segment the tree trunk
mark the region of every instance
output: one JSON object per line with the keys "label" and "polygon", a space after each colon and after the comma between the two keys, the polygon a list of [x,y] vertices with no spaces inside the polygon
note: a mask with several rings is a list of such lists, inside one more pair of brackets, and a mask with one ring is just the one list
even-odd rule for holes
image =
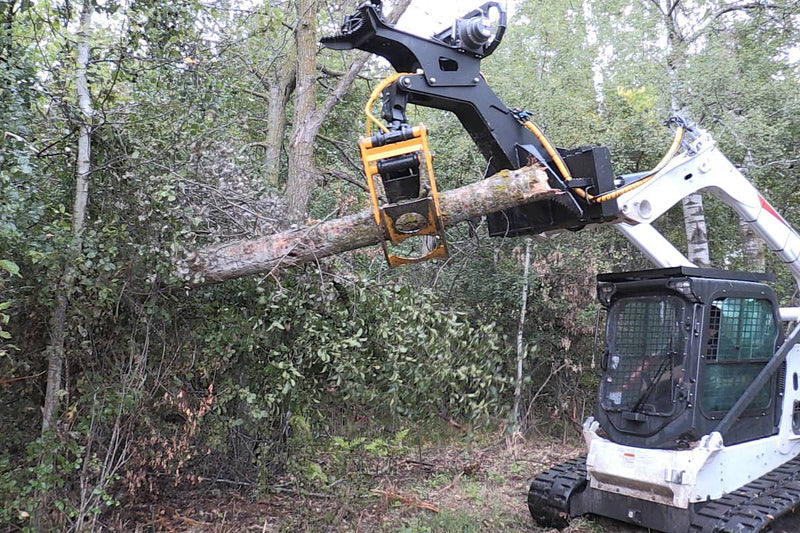
{"label": "tree trunk", "polygon": [[[368,54],[357,55],[333,91],[319,107],[316,106],[316,55],[317,37],[315,19],[318,2],[314,0],[297,0],[298,25],[295,36],[297,63],[297,97],[295,107],[294,126],[291,138],[286,192],[288,203],[288,219],[297,224],[305,218],[311,193],[318,173],[314,167],[314,142],[321,126],[328,115],[352,85],[369,58]],[[399,0],[387,17],[387,22],[394,25],[410,3],[410,0]]]}
{"label": "tree trunk", "polygon": [[682,203],[685,229],[687,240],[687,258],[698,267],[704,268],[711,266],[710,259],[709,246],[706,221],[704,213],[703,200],[701,194],[696,193],[683,198]]}
{"label": "tree trunk", "polygon": [[[381,243],[385,239],[376,224],[371,209],[360,213],[306,227],[255,239],[230,242],[208,247],[190,255],[186,260],[177,266],[177,273],[190,286],[212,284],[248,275],[270,273],[278,269],[313,261],[339,253]],[[475,217],[502,210],[556,194],[548,185],[546,174],[535,166],[513,171],[503,171],[489,178],[461,188],[440,193],[440,204],[444,225],[448,227]]]}
{"label": "tree trunk", "polygon": [[76,186],[72,218],[72,240],[65,264],[64,271],[57,292],[55,305],[51,321],[51,339],[46,351],[48,364],[48,375],[42,419],[42,431],[46,432],[52,428],[55,418],[62,386],[62,370],[64,358],[64,346],[66,335],[67,311],[69,294],[73,290],[75,273],[72,260],[80,253],[82,242],[82,235],[88,198],[91,146],[91,127],[93,112],[90,93],[87,82],[86,70],[89,60],[91,23],[93,8],[91,0],[84,0],[77,35],[77,54],[75,78],[77,99],[81,114],[81,123],[79,129],[76,172]]}
{"label": "tree trunk", "polygon": [[738,227],[741,241],[745,269],[754,272],[764,272],[766,268],[766,259],[763,242],[750,225],[743,220],[740,219]]}
{"label": "tree trunk", "polygon": [[[680,70],[685,62],[687,41],[694,38],[683,34],[679,25],[677,4],[681,0],[667,1],[660,7],[667,32],[667,72],[669,81],[670,101],[672,114],[676,116],[681,115],[684,110],[682,99],[684,93],[680,78]],[[708,239],[707,226],[704,212],[703,199],[701,193],[695,193],[683,198],[682,205],[685,231],[687,238],[687,258],[698,267],[707,267],[711,266]]]}
{"label": "tree trunk", "polygon": [[281,69],[276,79],[266,82],[269,100],[267,112],[267,129],[265,143],[266,150],[264,159],[266,168],[265,177],[268,184],[272,186],[278,186],[281,173],[280,157],[286,126],[286,108],[294,86],[295,72],[294,64],[287,62],[285,68]]}
{"label": "tree trunk", "polygon": [[[740,218],[738,228],[741,243],[745,269],[756,272],[764,272],[766,269],[766,258],[764,246],[764,241],[760,238],[749,224]],[[747,150],[745,155],[743,173],[747,174],[749,169],[753,168],[755,164],[753,155],[751,151]]]}
{"label": "tree trunk", "polygon": [[524,328],[527,309],[527,304],[529,285],[530,257],[532,239],[528,237],[525,241],[525,251],[523,280],[517,336],[517,361],[516,378],[513,409],[515,426],[518,430],[522,427],[524,414],[522,410],[522,404],[521,400],[522,392],[524,361],[526,350],[524,339]]}
{"label": "tree trunk", "polygon": [[317,41],[316,22],[317,0],[297,0],[296,7],[298,17],[297,28],[295,32],[296,54],[296,99],[294,115],[294,124],[290,142],[286,193],[289,211],[288,218],[293,223],[300,223],[305,217],[315,174],[313,167],[314,141],[316,132],[312,132],[310,123],[313,119],[316,108],[316,61]]}

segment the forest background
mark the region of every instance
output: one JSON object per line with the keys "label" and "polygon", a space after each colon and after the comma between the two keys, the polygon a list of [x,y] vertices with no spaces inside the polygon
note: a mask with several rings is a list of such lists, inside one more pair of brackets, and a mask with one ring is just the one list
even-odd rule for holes
{"label": "forest background", "polygon": [[[594,276],[601,271],[647,268],[647,261],[610,227],[592,228],[547,240],[489,239],[484,225],[449,230],[450,260],[389,270],[379,248],[350,252],[308,266],[187,290],[175,265],[203,245],[254,236],[363,210],[368,205],[355,144],[363,130],[362,107],[375,84],[390,72],[385,63],[359,53],[322,50],[317,38],[334,32],[357,3],[315,0],[258,1],[138,0],[79,1],[1,0],[0,5],[0,503],[0,526],[79,531],[99,527],[109,510],[207,479],[222,479],[259,493],[287,475],[298,485],[324,486],[334,464],[319,459],[328,450],[380,452],[403,440],[423,442],[438,424],[571,435],[591,410],[595,381],[591,340],[596,314]],[[663,121],[680,110],[711,131],[724,151],[789,222],[800,228],[800,3],[794,0],[740,2],[716,0],[519,0],[502,46],[482,64],[488,82],[509,106],[529,109],[557,146],[609,145],[617,174],[650,169],[671,142]],[[783,303],[798,300],[790,278],[726,207],[707,197],[671,211],[658,227],[699,263],[725,268],[775,271]],[[412,107],[409,119],[430,126],[439,188],[451,189],[480,179],[486,165],[455,118],[442,112]],[[412,3],[406,0],[385,6],[394,21]],[[520,316],[522,286],[530,286],[524,317]]]}

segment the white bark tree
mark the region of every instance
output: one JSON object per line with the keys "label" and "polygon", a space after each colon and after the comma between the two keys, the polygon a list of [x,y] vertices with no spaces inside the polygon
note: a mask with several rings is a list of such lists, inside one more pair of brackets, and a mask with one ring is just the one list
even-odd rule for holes
{"label": "white bark tree", "polygon": [[529,285],[530,260],[532,239],[526,237],[525,242],[525,251],[523,272],[522,289],[520,303],[520,312],[516,342],[517,353],[516,368],[516,378],[514,394],[514,402],[513,406],[514,420],[516,428],[521,428],[524,421],[523,419],[525,415],[522,404],[522,387],[524,379],[524,361],[527,348],[523,335],[527,308]]}
{"label": "white bark tree", "polygon": [[90,91],[87,80],[87,68],[90,57],[90,40],[92,27],[93,5],[91,0],[83,0],[79,26],[76,34],[77,52],[75,75],[75,90],[80,112],[80,120],[77,150],[76,175],[76,184],[72,215],[72,238],[60,281],[56,291],[56,300],[50,322],[50,341],[45,352],[48,364],[47,383],[42,418],[42,431],[46,432],[52,429],[56,418],[62,387],[62,372],[64,364],[65,341],[67,330],[67,314],[69,297],[74,287],[75,279],[74,259],[80,254],[89,193],[92,123],[94,113]]}
{"label": "white bark tree", "polygon": [[[684,113],[687,106],[686,99],[688,92],[682,85],[682,75],[688,59],[691,47],[698,45],[702,39],[722,17],[734,13],[762,9],[772,9],[774,5],[761,1],[736,1],[714,0],[698,3],[690,3],[683,0],[642,0],[647,7],[654,9],[662,22],[666,33],[666,57],[670,104],[673,115]],[[687,244],[687,258],[701,268],[711,265],[707,229],[702,194],[696,193],[684,198],[682,203]]]}

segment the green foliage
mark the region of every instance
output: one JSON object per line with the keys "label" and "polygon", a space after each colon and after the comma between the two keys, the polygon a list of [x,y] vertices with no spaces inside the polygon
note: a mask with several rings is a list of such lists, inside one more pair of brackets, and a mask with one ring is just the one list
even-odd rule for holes
{"label": "green foliage", "polygon": [[[220,399],[221,405],[229,399],[238,398],[259,408],[251,412],[255,420],[276,415],[282,405],[290,404],[304,411],[319,409],[337,399],[365,406],[393,417],[426,416],[444,407],[469,416],[484,414],[498,408],[488,398],[504,386],[502,378],[494,375],[494,370],[502,367],[503,361],[499,340],[490,323],[474,326],[457,315],[439,310],[431,293],[397,285],[384,287],[368,281],[345,287],[335,282],[319,285],[313,277],[297,279],[297,285],[261,297],[256,305],[237,309],[222,307],[207,315],[206,330],[202,337],[206,357],[198,366],[198,370],[207,376],[244,365],[252,369],[245,385],[232,385],[237,379],[232,375],[228,394]],[[223,315],[226,328],[219,328]]]}
{"label": "green foliage", "polygon": [[[201,348],[192,378],[202,383],[214,380],[217,395],[214,408],[204,421],[210,440],[223,451],[232,431],[258,442],[291,426],[290,449],[304,448],[325,424],[331,410],[342,404],[365,410],[373,418],[387,420],[423,420],[442,412],[479,421],[505,410],[503,395],[508,383],[504,369],[508,356],[492,323],[474,325],[459,314],[441,308],[432,292],[395,285],[382,285],[367,281],[345,286],[336,282],[320,284],[315,276],[300,276],[269,295],[262,286],[254,289],[262,294],[256,301],[237,304],[209,295],[202,324],[195,326]],[[407,434],[402,432],[388,440],[356,441],[349,444],[376,456],[388,455]],[[276,455],[264,449],[262,469],[274,467],[269,461]],[[289,424],[279,422],[291,411]]]}
{"label": "green foliage", "polygon": [[8,526],[17,526],[26,531],[33,531],[25,526],[38,509],[44,494],[59,495],[50,503],[57,513],[54,519],[57,523],[64,524],[73,523],[80,514],[91,516],[100,514],[105,508],[118,505],[118,501],[102,487],[95,487],[93,493],[96,503],[85,509],[81,509],[76,503],[62,492],[74,474],[80,470],[95,472],[102,472],[103,464],[96,454],[87,455],[88,451],[86,446],[82,441],[84,428],[76,426],[75,430],[64,437],[56,438],[53,434],[42,436],[27,445],[24,461],[11,457],[4,450],[0,455],[0,501],[5,502],[0,512],[0,524]]}
{"label": "green foliage", "polygon": [[[94,107],[90,199],[79,251],[73,248],[72,209],[78,112],[74,95],[74,6],[68,3],[9,1],[2,6],[0,108],[0,387],[12,403],[0,413],[0,500],[0,522],[24,528],[44,492],[51,523],[68,528],[123,499],[205,477],[238,480],[268,491],[279,474],[288,473],[308,487],[328,484],[348,469],[389,461],[407,452],[408,430],[440,415],[477,426],[508,415],[522,271],[519,240],[489,240],[484,228],[450,230],[451,260],[388,271],[378,251],[343,255],[304,271],[292,271],[185,293],[174,284],[175,261],[204,244],[276,231],[286,217],[279,191],[264,182],[263,141],[267,127],[269,81],[291,58],[293,11],[273,2],[244,9],[217,3],[136,1],[120,9],[117,2],[99,4],[101,31],[94,32],[89,77]],[[605,0],[588,3],[521,2],[501,48],[483,65],[488,81],[510,106],[530,109],[556,145],[571,146],[600,143],[610,146],[617,174],[650,169],[669,146],[670,134],[661,124],[671,112],[660,19],[644,2]],[[788,60],[798,47],[797,10],[780,18],[758,10],[723,19],[687,53],[681,80],[691,112],[796,228],[800,219],[797,154],[800,119],[797,63]],[[589,370],[595,310],[593,276],[602,270],[646,268],[645,259],[609,229],[587,230],[535,243],[526,328],[525,399],[540,430],[590,414],[594,377]],[[411,107],[408,118],[431,127],[437,179],[444,190],[479,179],[487,165],[457,120],[447,113]],[[361,180],[355,143],[363,128],[361,109],[373,83],[359,81],[326,118],[313,163],[320,169],[340,169]],[[55,433],[40,437],[39,419],[53,309],[67,270],[74,277],[67,298],[63,405]],[[326,174],[314,192],[310,216],[319,219],[364,209],[365,195],[344,181]],[[719,203],[707,203],[713,256],[719,266],[742,266],[734,218]],[[319,81],[334,85],[351,56],[323,50]],[[442,514],[436,522],[419,524],[418,530],[471,530],[467,519]],[[675,243],[685,241],[679,215],[672,212],[660,226]],[[121,437],[132,452],[128,464],[103,454]],[[784,299],[793,295],[795,282],[771,259]],[[327,32],[341,17],[323,8],[319,23]],[[383,67],[370,64],[365,77],[379,77]],[[292,120],[292,93],[288,89],[286,119]]]}
{"label": "green foliage", "polygon": [[[13,360],[11,359],[9,351],[18,350],[16,346],[8,342],[12,337],[11,333],[7,330],[11,316],[7,313],[11,312],[12,301],[2,299],[0,302],[0,369],[2,373],[7,379],[12,377],[15,373]],[[14,276],[21,277],[18,265],[12,261],[6,260],[0,260],[0,270],[4,271],[10,276]],[[5,284],[1,271],[0,274],[0,290],[4,290]]]}

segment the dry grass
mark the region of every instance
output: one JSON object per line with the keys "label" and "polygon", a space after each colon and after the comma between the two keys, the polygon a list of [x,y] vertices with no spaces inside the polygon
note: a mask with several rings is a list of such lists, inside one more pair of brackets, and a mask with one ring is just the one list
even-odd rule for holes
{"label": "dry grass", "polygon": [[[499,531],[545,533],[531,519],[525,502],[529,480],[537,473],[557,463],[580,454],[582,449],[577,445],[496,435],[479,442],[462,438],[451,439],[444,443],[422,447],[406,454],[345,468],[341,477],[311,487],[287,480],[273,494],[253,500],[227,486],[216,484],[201,484],[189,490],[176,491],[170,500],[127,508],[109,520],[109,529],[131,531],[178,531],[227,533],[237,531],[266,532],[302,531],[325,532],[437,533]],[[631,533],[644,531],[607,520],[595,521],[580,519],[571,523],[568,533]]]}

